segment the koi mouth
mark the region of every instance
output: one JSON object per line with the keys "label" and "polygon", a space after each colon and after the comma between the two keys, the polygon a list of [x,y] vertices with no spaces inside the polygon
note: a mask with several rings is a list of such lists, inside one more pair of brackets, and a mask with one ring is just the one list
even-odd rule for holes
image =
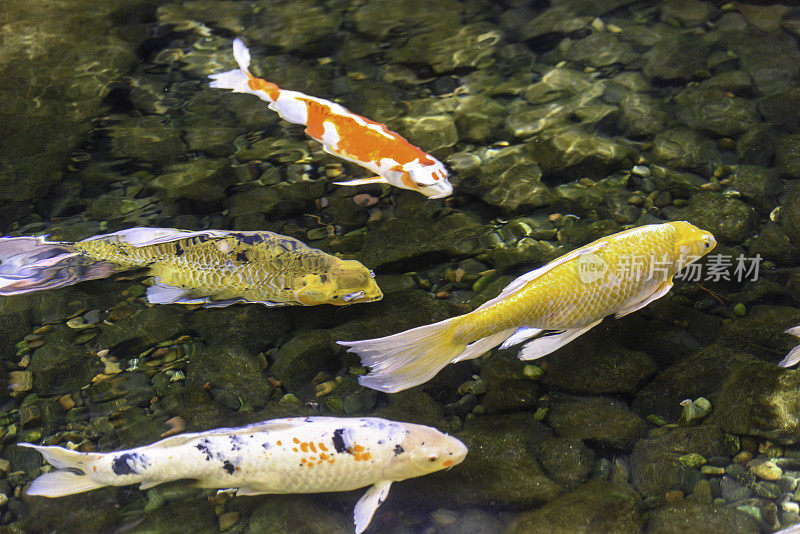
{"label": "koi mouth", "polygon": [[361,298],[365,296],[365,294],[362,290],[357,292],[351,293],[343,296],[343,300],[346,302],[350,302],[357,299]]}

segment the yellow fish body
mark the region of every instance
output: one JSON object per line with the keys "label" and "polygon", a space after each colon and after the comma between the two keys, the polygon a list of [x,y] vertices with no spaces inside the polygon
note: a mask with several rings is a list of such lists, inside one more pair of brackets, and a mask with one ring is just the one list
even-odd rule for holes
{"label": "yellow fish body", "polygon": [[[550,353],[594,327],[607,315],[624,316],[665,295],[673,285],[673,278],[680,269],[708,253],[716,244],[713,235],[683,221],[644,226],[624,231],[592,242],[514,280],[496,297],[470,313],[382,338],[361,341],[339,342],[361,357],[362,364],[371,368],[371,373],[360,378],[361,384],[381,391],[395,392],[426,382],[448,363],[476,358],[497,345],[505,348],[533,338],[520,350],[519,357],[524,360],[536,359]],[[557,331],[550,335],[541,335],[546,331]]]}
{"label": "yellow fish body", "polygon": [[309,247],[297,239],[265,231],[247,232],[212,230],[193,232],[172,229],[134,228],[72,243],[50,242],[40,237],[0,238],[0,294],[8,295],[64,286],[126,270],[146,268],[156,283],[148,289],[147,296],[151,303],[201,304],[211,307],[225,306],[239,301],[265,304],[269,306],[330,304],[341,305],[378,300],[383,297],[371,271],[355,260],[344,260]]}

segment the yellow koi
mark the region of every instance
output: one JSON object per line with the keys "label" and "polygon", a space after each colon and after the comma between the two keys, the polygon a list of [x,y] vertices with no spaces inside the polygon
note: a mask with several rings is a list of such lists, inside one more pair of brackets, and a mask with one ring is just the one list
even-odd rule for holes
{"label": "yellow koi", "polygon": [[360,356],[362,364],[371,368],[371,373],[359,378],[361,385],[387,392],[400,391],[426,382],[447,364],[476,358],[499,344],[503,349],[530,339],[518,354],[521,360],[537,359],[561,347],[600,323],[605,316],[612,314],[619,318],[635,311],[666,294],[673,285],[673,278],[681,269],[711,251],[717,243],[713,235],[684,221],[679,221],[634,228],[596,240],[514,280],[499,295],[470,313],[381,338],[358,341],[338,341]]}
{"label": "yellow koi", "polygon": [[97,236],[73,243],[48,241],[43,237],[0,238],[0,295],[10,295],[61,287],[92,279],[102,278],[119,271],[146,268],[155,281],[146,293],[150,303],[202,304],[207,307],[221,307],[237,302],[259,303],[270,306],[332,304],[341,305],[379,300],[383,297],[371,271],[355,260],[344,260],[309,247],[297,239],[265,231],[249,232],[214,230],[192,232],[183,230],[140,227]]}

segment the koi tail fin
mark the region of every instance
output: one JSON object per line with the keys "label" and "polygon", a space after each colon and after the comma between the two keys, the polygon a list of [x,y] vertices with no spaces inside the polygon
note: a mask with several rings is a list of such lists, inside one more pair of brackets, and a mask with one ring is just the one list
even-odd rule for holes
{"label": "koi tail fin", "polygon": [[230,89],[236,92],[249,93],[253,92],[247,84],[252,75],[249,71],[251,57],[248,49],[241,40],[237,38],[233,42],[233,54],[239,68],[221,73],[213,74],[208,77],[213,80],[210,84],[211,88]]}
{"label": "koi tail fin", "polygon": [[[52,497],[58,497],[80,493],[100,488],[105,485],[92,480],[87,474],[85,467],[88,462],[87,453],[80,452],[53,446],[39,446],[28,443],[19,443],[18,446],[33,448],[42,454],[46,461],[58,469],[58,470],[42,474],[31,483],[26,492],[29,495]],[[92,453],[96,456],[99,453]]]}
{"label": "koi tail fin", "polygon": [[0,295],[12,295],[47,289],[59,288],[86,280],[101,278],[108,276],[120,268],[114,264],[94,260],[75,251],[71,243],[46,241],[45,236],[38,237],[0,237]]}
{"label": "koi tail fin", "polygon": [[455,326],[454,321],[459,318],[453,318],[436,323],[415,328],[386,337],[359,341],[337,341],[341,345],[348,347],[348,351],[358,355],[363,365],[371,368],[371,373],[359,378],[360,385],[388,393],[395,393],[426,382],[434,376],[444,367],[450,363],[476,358],[500,343],[514,331],[506,331],[481,339],[469,344],[454,341]]}
{"label": "koi tail fin", "polygon": [[[778,364],[783,367],[789,367],[794,365],[800,362],[800,345],[798,345],[793,348],[781,362]],[[786,330],[785,333],[800,337],[800,326],[797,326]]]}

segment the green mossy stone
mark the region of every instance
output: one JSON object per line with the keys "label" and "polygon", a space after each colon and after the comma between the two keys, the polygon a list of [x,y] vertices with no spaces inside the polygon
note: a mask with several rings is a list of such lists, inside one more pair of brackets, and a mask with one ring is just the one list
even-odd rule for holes
{"label": "green mossy stone", "polygon": [[719,427],[711,425],[669,429],[665,427],[651,431],[648,437],[637,442],[630,459],[632,484],[643,497],[659,496],[680,485],[685,467],[680,460],[683,451],[690,451],[705,458],[724,455],[723,434]]}
{"label": "green mossy stone", "polygon": [[685,501],[679,505],[665,506],[649,512],[645,531],[651,534],[682,534],[686,532],[734,532],[746,534],[758,534],[760,530],[758,522],[748,514],[725,506],[715,506],[703,503],[694,503]]}
{"label": "green mossy stone", "polygon": [[201,348],[189,361],[186,371],[187,387],[201,389],[205,383],[211,383],[212,395],[220,396],[224,391],[228,396],[239,400],[241,409],[255,411],[263,407],[272,395],[273,387],[264,375],[260,359],[257,355],[238,345],[226,344],[222,345],[213,345]]}
{"label": "green mossy stone", "polygon": [[561,398],[551,399],[547,422],[562,437],[580,439],[617,449],[630,450],[636,441],[646,433],[647,425],[645,421],[629,410],[625,404],[619,401],[600,397],[571,397],[565,396]]}
{"label": "green mossy stone", "polygon": [[643,517],[640,511],[641,503],[639,496],[629,488],[600,480],[591,480],[572,492],[559,497],[537,510],[520,514],[508,528],[507,534],[548,534],[554,532],[565,532],[587,534],[596,532],[637,533],[641,531]]}

